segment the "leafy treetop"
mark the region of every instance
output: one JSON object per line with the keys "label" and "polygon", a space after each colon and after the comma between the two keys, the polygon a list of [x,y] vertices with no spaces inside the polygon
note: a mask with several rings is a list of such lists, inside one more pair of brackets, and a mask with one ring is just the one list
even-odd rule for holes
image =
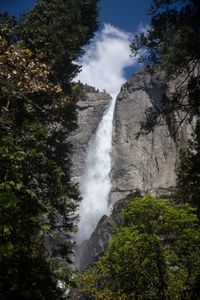
{"label": "leafy treetop", "polygon": [[200,242],[200,229],[198,219],[193,208],[187,205],[178,207],[173,205],[168,200],[158,200],[148,196],[142,199],[137,198],[132,200],[123,212],[123,224],[119,226],[117,232],[114,236],[105,254],[87,271],[78,277],[78,283],[77,298],[83,296],[89,299],[123,300],[130,299],[132,300],[137,299],[198,299],[199,295],[199,290],[200,262],[199,258]]}

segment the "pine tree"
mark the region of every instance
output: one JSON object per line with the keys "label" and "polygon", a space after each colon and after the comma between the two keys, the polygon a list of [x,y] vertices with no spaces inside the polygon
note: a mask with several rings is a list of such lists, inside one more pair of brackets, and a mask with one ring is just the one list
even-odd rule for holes
{"label": "pine tree", "polygon": [[53,68],[52,79],[57,82],[67,85],[72,78],[77,74],[79,67],[73,62],[83,53],[82,46],[91,38],[92,38],[97,28],[97,0],[67,0],[69,1],[61,0],[39,0],[37,4],[33,9],[22,21],[22,26],[18,28],[20,36],[26,46],[34,53],[42,53],[43,57],[53,62]]}
{"label": "pine tree", "polygon": [[5,15],[1,18],[0,47],[0,141],[0,251],[0,291],[1,299],[63,299],[66,290],[73,284],[72,277],[71,262],[74,244],[73,235],[76,229],[77,209],[79,202],[79,194],[76,185],[71,182],[71,161],[72,147],[69,141],[69,136],[76,127],[76,97],[71,80],[78,70],[73,61],[82,53],[82,48],[93,35],[97,25],[96,17],[97,13],[96,1],[41,1],[36,4],[31,12],[26,15],[19,21],[11,22],[12,18]]}
{"label": "pine tree", "polygon": [[150,10],[152,16],[150,29],[140,34],[135,36],[131,47],[134,54],[142,50],[145,54],[141,56],[141,61],[143,61],[151,72],[165,71],[167,82],[172,82],[175,86],[175,91],[171,94],[169,100],[169,95],[164,95],[163,100],[163,108],[157,112],[155,122],[164,114],[174,112],[181,112],[183,117],[178,127],[186,120],[192,120],[194,116],[199,116],[200,74],[199,70],[200,54],[200,4],[198,0],[154,0]]}

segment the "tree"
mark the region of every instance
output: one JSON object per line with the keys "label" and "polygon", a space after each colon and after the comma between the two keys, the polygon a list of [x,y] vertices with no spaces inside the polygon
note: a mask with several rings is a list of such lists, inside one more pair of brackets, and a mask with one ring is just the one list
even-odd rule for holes
{"label": "tree", "polygon": [[44,58],[53,62],[52,74],[52,80],[57,83],[58,82],[66,87],[74,76],[75,76],[80,68],[74,62],[83,52],[82,48],[93,36],[98,27],[97,20],[97,4],[98,0],[51,0],[51,3],[47,0],[39,0],[37,4],[30,13],[25,16],[22,20],[22,26],[19,26],[19,34],[23,44],[33,52],[38,54],[42,54]]}
{"label": "tree", "polygon": [[123,218],[123,224],[117,228],[117,232],[114,236],[105,254],[87,271],[81,275],[78,280],[79,285],[78,296],[88,299],[152,299],[199,299],[199,291],[198,282],[200,274],[200,262],[199,258],[200,238],[199,223],[194,209],[187,205],[179,207],[172,205],[168,200],[157,200],[152,197],[146,197],[142,199],[137,198],[132,200],[122,214]]}
{"label": "tree", "polygon": [[5,12],[6,13],[0,13],[0,30],[2,38],[4,38],[7,42],[12,43],[13,40],[15,35],[14,29],[17,23],[16,17],[9,14]]}
{"label": "tree", "polygon": [[[0,158],[0,194],[1,200],[0,204],[1,220],[0,228],[1,232],[0,237],[1,242],[0,261],[1,270],[0,291],[2,299],[9,299],[21,297],[25,299],[48,297],[61,299],[63,292],[56,286],[59,278],[56,273],[55,259],[60,264],[61,257],[65,262],[65,269],[69,263],[73,245],[71,241],[70,232],[74,232],[74,220],[79,198],[77,188],[71,183],[70,174],[70,145],[65,139],[75,125],[74,112],[65,114],[68,120],[64,122],[64,111],[75,106],[66,95],[65,97],[59,86],[53,85],[48,79],[49,67],[38,59],[32,59],[30,52],[5,46],[6,42],[1,40],[6,49],[0,59],[4,67],[1,71],[1,106],[0,121],[1,135]],[[45,242],[50,236],[53,243],[45,249]],[[66,276],[65,281],[67,286],[70,282],[70,278]],[[27,280],[23,279],[25,272]],[[57,141],[58,145],[53,141]]]}
{"label": "tree", "polygon": [[200,216],[200,201],[199,197],[200,191],[200,177],[199,173],[200,167],[200,125],[198,120],[197,123],[194,134],[193,135],[193,139],[190,143],[188,149],[181,152],[180,158],[180,162],[177,167],[177,183],[175,196],[177,200],[181,203],[188,202],[195,206],[197,208],[198,216]]}
{"label": "tree", "polygon": [[200,75],[199,70],[200,54],[200,4],[198,0],[154,0],[150,10],[152,16],[150,29],[140,34],[135,36],[131,47],[134,54],[140,51],[144,53],[141,57],[141,61],[143,61],[151,72],[155,72],[164,71],[169,84],[174,85],[174,92],[164,94],[162,109],[154,111],[154,117],[155,123],[160,117],[172,112],[177,112],[182,115],[180,123],[175,125],[178,129],[185,120],[192,120],[194,116],[199,116]]}
{"label": "tree", "polygon": [[[71,80],[75,73],[70,71],[75,67],[73,61],[82,53],[81,48],[92,36],[96,27],[96,1],[55,1],[39,1],[28,15],[24,16],[20,22],[5,15],[1,18],[0,35],[0,141],[0,212],[1,216],[0,225],[0,289],[1,299],[63,299],[65,291],[72,285],[72,271],[70,267],[74,244],[73,235],[76,229],[77,209],[80,200],[77,186],[71,181],[71,161],[72,147],[69,141],[70,134],[76,127],[76,93]],[[70,28],[70,20],[75,21]],[[53,40],[56,36],[56,45]],[[87,22],[91,22],[90,28]]]}

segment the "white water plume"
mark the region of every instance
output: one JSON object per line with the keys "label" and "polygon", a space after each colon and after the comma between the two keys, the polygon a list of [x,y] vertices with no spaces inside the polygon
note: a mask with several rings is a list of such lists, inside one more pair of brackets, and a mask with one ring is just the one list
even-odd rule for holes
{"label": "white water plume", "polygon": [[88,148],[86,163],[86,168],[84,174],[82,178],[80,187],[83,200],[81,203],[79,212],[80,216],[79,230],[77,240],[79,244],[89,237],[94,229],[99,219],[105,214],[109,213],[108,199],[111,188],[110,172],[111,170],[111,159],[112,137],[112,125],[113,115],[115,104],[115,97],[111,102],[109,106],[100,123],[96,133],[94,137],[90,142]]}

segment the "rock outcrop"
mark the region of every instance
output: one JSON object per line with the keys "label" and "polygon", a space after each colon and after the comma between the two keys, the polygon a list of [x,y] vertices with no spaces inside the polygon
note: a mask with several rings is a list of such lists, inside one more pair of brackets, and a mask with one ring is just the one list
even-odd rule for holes
{"label": "rock outcrop", "polygon": [[166,82],[163,74],[152,75],[144,72],[140,72],[132,77],[122,86],[121,91],[117,98],[114,117],[112,167],[112,185],[111,202],[114,203],[118,200],[124,198],[130,193],[138,189],[144,194],[150,193],[159,196],[166,195],[175,184],[175,165],[180,148],[185,147],[188,136],[188,128],[180,128],[178,133],[175,136],[175,128],[171,125],[175,122],[169,119],[174,116],[167,116],[165,120],[159,125],[155,127],[153,131],[146,135],[141,135],[137,140],[136,136],[140,130],[140,124],[145,121],[149,109],[153,106],[160,110],[162,103],[162,97],[163,93],[166,88]]}
{"label": "rock outcrop", "polygon": [[85,87],[85,95],[83,99],[77,103],[78,112],[78,128],[71,138],[71,141],[73,145],[73,155],[72,159],[73,165],[73,178],[75,182],[79,182],[80,177],[83,176],[84,164],[86,157],[87,146],[89,141],[95,133],[101,119],[112,98],[110,95],[105,92],[100,92],[91,87],[87,85]]}

